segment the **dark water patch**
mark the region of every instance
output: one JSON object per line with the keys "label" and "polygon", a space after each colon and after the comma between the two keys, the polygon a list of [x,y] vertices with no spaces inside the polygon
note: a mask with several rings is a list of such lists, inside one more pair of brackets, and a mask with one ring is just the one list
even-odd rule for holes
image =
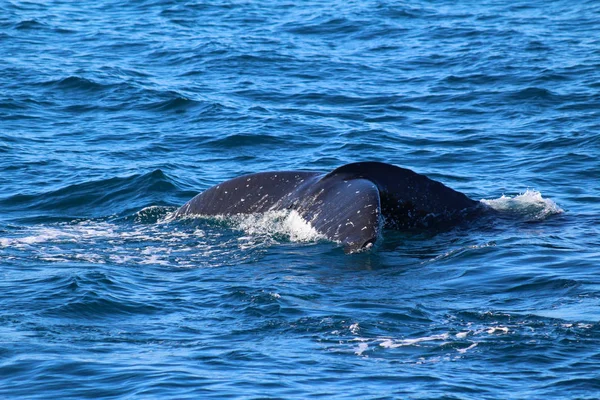
{"label": "dark water patch", "polygon": [[219,116],[232,111],[233,109],[222,104],[217,101],[210,101],[203,98],[195,99],[189,97],[181,92],[169,90],[165,91],[152,88],[135,88],[136,101],[126,106],[129,109],[136,111],[149,111],[154,112],[179,114],[188,113],[192,116],[196,115],[199,119],[208,116]]}
{"label": "dark water patch", "polygon": [[76,30],[64,28],[60,27],[61,28],[54,28],[54,30],[57,34],[68,35],[74,35],[78,33],[78,31]]}
{"label": "dark water patch", "polygon": [[560,111],[591,111],[600,112],[599,100],[600,102],[600,96],[577,95],[557,108]]}
{"label": "dark water patch", "polygon": [[67,301],[62,305],[44,312],[41,314],[45,317],[74,320],[90,320],[110,318],[129,315],[137,317],[141,315],[151,315],[161,311],[160,307],[150,304],[146,301],[138,301],[126,300],[104,293],[88,291],[83,295]]}
{"label": "dark water patch", "polygon": [[528,44],[526,48],[527,51],[540,52],[547,52],[552,50],[553,49],[542,41],[538,40],[533,40],[528,43]]}
{"label": "dark water patch", "polygon": [[144,107],[150,110],[163,111],[172,111],[176,113],[181,113],[195,108],[204,105],[204,102],[197,101],[181,96],[176,97],[169,100],[162,101],[148,105]]}
{"label": "dark water patch", "polygon": [[107,75],[112,77],[116,80],[124,80],[136,78],[150,78],[151,74],[143,70],[128,68],[122,66],[106,65],[98,69]]}
{"label": "dark water patch", "polygon": [[552,102],[556,100],[557,96],[553,92],[549,90],[544,88],[533,87],[529,87],[524,89],[514,92],[508,95],[509,99],[517,100],[521,100],[528,101],[528,100],[539,101],[539,100]]}
{"label": "dark water patch", "polygon": [[320,16],[314,18],[309,21],[304,21],[301,23],[289,23],[284,26],[284,30],[290,33],[301,35],[333,37],[343,36],[355,33],[362,29],[360,21],[355,21],[342,17],[328,19],[327,17]]}
{"label": "dark water patch", "polygon": [[[14,98],[5,98],[0,104],[0,109],[7,110],[25,110],[29,107],[21,101]],[[4,119],[12,119],[31,118],[35,118],[34,116],[22,115],[17,114],[13,113],[6,113],[9,115],[4,115]]]}
{"label": "dark water patch", "polygon": [[207,142],[208,145],[226,149],[260,145],[267,146],[273,146],[285,144],[285,138],[268,135],[232,134],[234,135],[228,135],[224,137],[211,140]]}
{"label": "dark water patch", "polygon": [[444,78],[443,82],[449,84],[461,84],[484,85],[491,85],[498,84],[506,80],[506,75],[491,75],[483,73],[476,73],[478,74],[456,75],[450,75]]}
{"label": "dark water patch", "polygon": [[68,76],[70,77],[44,82],[43,81],[42,85],[56,88],[64,90],[75,90],[88,91],[93,92],[100,91],[106,88],[107,86],[96,82],[90,79],[82,77],[76,76]]}
{"label": "dark water patch", "polygon": [[230,68],[235,67],[240,68],[242,73],[249,75],[259,75],[263,72],[260,68],[273,68],[280,71],[291,69],[287,66],[297,60],[278,52],[268,53],[238,54],[234,53],[225,57],[211,58],[205,62],[207,67],[222,68]]}
{"label": "dark water patch", "polygon": [[551,291],[556,293],[559,292],[564,295],[568,295],[570,291],[578,291],[579,283],[575,281],[569,280],[544,277],[532,277],[528,279],[522,276],[518,278],[518,282],[504,282],[511,286],[506,289],[509,292],[528,292],[537,293]]}
{"label": "dark water patch", "polygon": [[[568,134],[562,134],[557,135],[551,134],[544,135],[545,136],[531,142],[530,144],[526,145],[526,148],[533,150],[556,151],[562,149],[566,146],[570,148],[579,148],[584,149],[590,146],[594,146],[597,139],[586,137],[582,137],[578,135]],[[580,154],[575,152],[569,152],[564,155],[565,161],[569,161],[575,163],[581,160],[584,164],[588,161],[593,161],[584,154]]]}
{"label": "dark water patch", "polygon": [[47,28],[46,24],[40,22],[34,19],[30,19],[32,20],[25,20],[21,21],[15,25],[15,29],[20,30],[28,31],[29,30],[42,30]]}
{"label": "dark water patch", "polygon": [[422,7],[418,5],[396,4],[378,3],[375,8],[379,11],[380,15],[385,18],[394,19],[398,19],[402,20],[406,19],[410,20],[416,18],[425,17],[428,13],[432,13],[426,7]]}

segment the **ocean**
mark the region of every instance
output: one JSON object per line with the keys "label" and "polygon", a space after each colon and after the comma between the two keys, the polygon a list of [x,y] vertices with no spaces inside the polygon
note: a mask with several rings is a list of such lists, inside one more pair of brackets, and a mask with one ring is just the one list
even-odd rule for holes
{"label": "ocean", "polygon": [[[236,398],[417,399],[598,399],[600,395],[600,4],[596,1],[381,1],[246,1],[102,0],[93,2],[1,0],[0,6],[0,397],[26,399]],[[413,169],[497,210],[494,215],[441,232],[384,232],[380,245],[370,251],[346,255],[340,245],[314,235],[302,222],[282,216],[256,215],[243,218],[169,218],[178,207],[209,186],[246,173],[283,170],[328,171],[356,161],[379,161]]]}

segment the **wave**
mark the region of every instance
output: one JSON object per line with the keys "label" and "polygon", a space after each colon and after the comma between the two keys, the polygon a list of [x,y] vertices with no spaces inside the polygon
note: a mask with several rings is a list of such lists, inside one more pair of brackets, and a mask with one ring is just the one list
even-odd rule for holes
{"label": "wave", "polygon": [[167,111],[184,112],[190,109],[201,107],[205,108],[210,112],[212,108],[217,109],[221,106],[218,104],[214,104],[203,101],[195,100],[186,97],[182,95],[171,93],[166,93],[160,97],[168,97],[167,99],[154,101],[140,106],[143,109],[154,111]]}
{"label": "wave", "polygon": [[20,30],[39,30],[43,29],[47,27],[47,25],[38,21],[34,19],[29,19],[31,20],[23,20],[19,22],[15,25],[15,29]]}
{"label": "wave", "polygon": [[557,100],[557,95],[548,89],[536,87],[527,87],[527,88],[516,91],[509,94],[508,96],[510,99],[519,100]]}
{"label": "wave", "polygon": [[94,91],[100,91],[107,88],[111,87],[113,85],[99,83],[92,79],[78,76],[69,76],[65,78],[55,79],[40,83],[43,86],[48,86],[59,89],[66,90],[70,90],[77,89],[75,90]]}
{"label": "wave", "polygon": [[118,177],[72,185],[53,191],[35,194],[18,194],[0,200],[0,206],[6,211],[19,212],[19,218],[39,220],[48,217],[65,217],[71,220],[75,218],[95,218],[130,212],[150,205],[165,204],[165,199],[175,194],[178,188],[160,169],[144,174],[138,174],[127,177]]}

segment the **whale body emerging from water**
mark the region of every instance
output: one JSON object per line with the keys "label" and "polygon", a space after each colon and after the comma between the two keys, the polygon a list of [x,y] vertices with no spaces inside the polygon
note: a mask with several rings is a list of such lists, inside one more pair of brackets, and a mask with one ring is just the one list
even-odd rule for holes
{"label": "whale body emerging from water", "polygon": [[196,215],[212,216],[261,213],[282,210],[294,210],[318,232],[331,240],[343,243],[346,254],[372,246],[377,241],[383,227],[399,230],[409,230],[432,227],[456,221],[480,204],[465,195],[423,175],[389,164],[377,162],[359,162],[342,166],[328,173],[294,171],[264,172],[241,176],[214,186],[197,195],[176,211],[175,216]]}

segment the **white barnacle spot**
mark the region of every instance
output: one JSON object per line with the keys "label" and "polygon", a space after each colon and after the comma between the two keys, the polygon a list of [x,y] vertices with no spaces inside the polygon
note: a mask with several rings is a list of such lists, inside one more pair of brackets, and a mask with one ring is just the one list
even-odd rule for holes
{"label": "white barnacle spot", "polygon": [[277,178],[278,175],[276,174],[275,173],[274,178]]}
{"label": "white barnacle spot", "polygon": [[220,187],[220,185],[216,186],[216,189],[219,189]]}
{"label": "white barnacle spot", "polygon": [[353,222],[352,221],[348,221],[346,224],[346,226],[350,225],[355,226]]}
{"label": "white barnacle spot", "polygon": [[246,185],[246,187],[249,187],[249,185]]}
{"label": "white barnacle spot", "polygon": [[228,194],[228,191],[224,191],[225,194]]}
{"label": "white barnacle spot", "polygon": [[359,194],[360,192],[360,190],[358,190],[354,193]]}
{"label": "white barnacle spot", "polygon": [[368,229],[367,226],[365,226],[360,230],[362,231]]}
{"label": "white barnacle spot", "polygon": [[357,214],[360,214],[360,210],[359,211],[358,209]]}
{"label": "white barnacle spot", "polygon": [[243,202],[245,201],[245,198],[242,198],[240,199],[242,203]]}
{"label": "white barnacle spot", "polygon": [[251,181],[251,178],[249,178],[248,177],[247,182]]}

